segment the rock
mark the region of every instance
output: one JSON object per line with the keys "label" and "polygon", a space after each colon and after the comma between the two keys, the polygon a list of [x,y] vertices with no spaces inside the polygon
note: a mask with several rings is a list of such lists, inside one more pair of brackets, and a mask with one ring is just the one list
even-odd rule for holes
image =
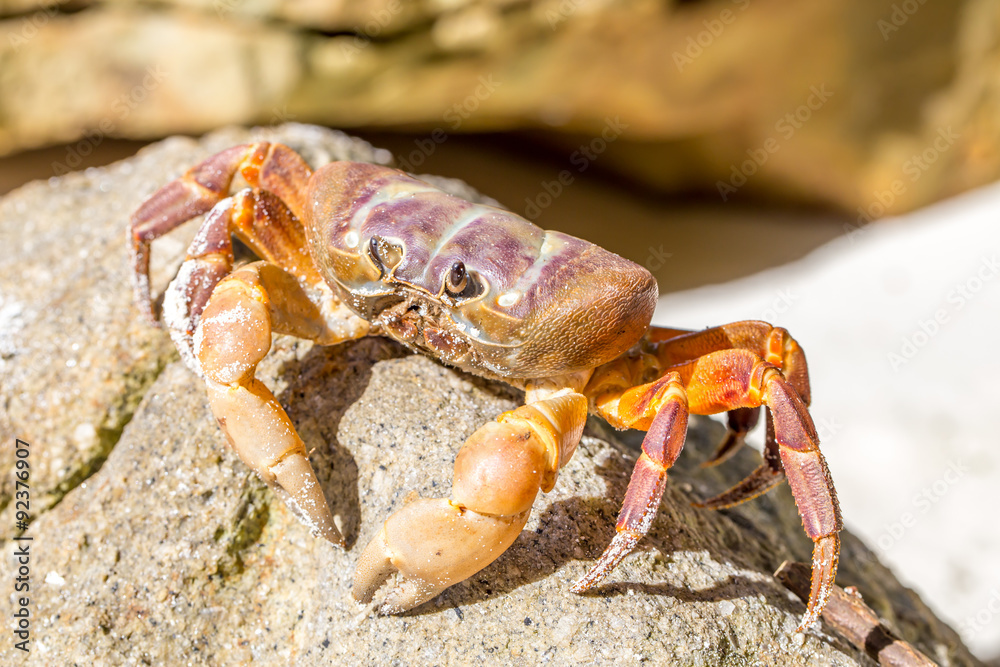
{"label": "rock", "polygon": [[[349,597],[353,569],[362,548],[392,511],[417,494],[432,497],[448,494],[454,453],[476,427],[519,402],[517,391],[451,370],[376,337],[327,349],[281,336],[257,375],[277,393],[310,450],[322,484],[350,542],[346,553],[310,536],[285,505],[230,452],[207,407],[200,381],[173,359],[163,332],[146,328],[132,304],[126,274],[125,219],[142,198],[206,154],[261,135],[289,143],[316,165],[334,157],[386,161],[389,156],[342,134],[292,124],[264,131],[225,130],[197,142],[172,138],[122,163],[27,186],[0,201],[0,240],[12,251],[0,261],[0,341],[4,345],[1,431],[9,503],[15,436],[30,443],[32,518],[30,526],[30,660],[33,664],[166,664],[182,658],[196,664],[303,664],[506,664],[516,660],[579,663],[869,665],[868,660],[826,629],[794,634],[804,607],[770,576],[783,559],[809,560],[810,547],[786,487],[731,511],[698,511],[688,505],[733,483],[756,465],[757,454],[746,448],[725,466],[699,471],[722,432],[719,424],[696,418],[650,534],[602,587],[582,597],[567,590],[607,545],[635,456],[636,433],[615,434],[599,420],[591,420],[580,448],[552,492],[539,499],[531,520],[510,551],[480,573],[405,616],[377,617]],[[943,665],[978,665],[951,630],[849,533],[845,533],[840,583],[856,587],[901,635]],[[157,286],[161,288],[183,246],[160,242]],[[109,423],[116,419],[97,456],[91,425]],[[9,555],[14,519],[11,502],[0,518]],[[0,615],[10,620],[19,603],[12,591],[0,600]],[[0,564],[0,581],[13,582],[18,564],[8,556]],[[20,654],[9,639],[0,646],[0,660],[9,665]]]}
{"label": "rock", "polygon": [[727,201],[756,196],[834,205],[866,220],[909,209],[996,179],[1000,173],[1000,128],[997,101],[1000,6],[990,0],[951,2],[739,0],[717,3],[634,0],[614,4],[566,0],[512,3],[507,0],[411,3],[389,0],[278,3],[231,0],[177,0],[158,3],[74,3],[72,14],[41,0],[7,0],[0,15],[22,13],[33,3],[39,10],[0,21],[0,101],[0,154],[55,142],[70,142],[64,159],[52,162],[56,173],[67,173],[108,136],[141,138],[206,131],[227,123],[276,123],[296,119],[345,127],[406,128],[427,134],[421,140],[432,148],[454,131],[546,130],[540,141],[560,147],[569,174],[595,166],[665,191],[702,190]]}

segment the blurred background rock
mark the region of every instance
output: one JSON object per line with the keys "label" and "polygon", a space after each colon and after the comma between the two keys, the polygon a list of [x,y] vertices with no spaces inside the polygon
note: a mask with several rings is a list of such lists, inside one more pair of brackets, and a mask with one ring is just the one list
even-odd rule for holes
{"label": "blurred background rock", "polygon": [[[891,0],[867,1],[715,0],[711,1],[503,0],[354,1],[180,0],[125,2],[1,0],[0,51],[0,154],[90,137],[89,144],[108,137],[147,139],[178,133],[201,133],[225,124],[259,124],[292,119],[344,128],[383,128],[451,132],[518,131],[535,143],[569,155],[586,137],[611,136],[599,168],[662,192],[717,192],[719,180],[734,189],[730,196],[762,196],[866,210],[905,173],[920,173],[920,186],[894,195],[881,212],[901,212],[993,180],[1000,170],[1000,44],[997,37],[1000,8],[993,0]],[[940,155],[919,160],[934,145]]]}
{"label": "blurred background rock", "polygon": [[[540,224],[587,238],[649,267],[666,293],[657,322],[695,328],[745,317],[764,317],[791,329],[810,353],[818,419],[833,425],[823,438],[848,522],[878,550],[984,656],[1000,655],[1000,616],[990,606],[1000,587],[1000,537],[983,502],[1000,483],[1000,448],[988,416],[1000,402],[994,379],[1000,364],[987,353],[997,329],[998,289],[982,272],[1000,245],[994,222],[1000,201],[996,186],[937,207],[921,208],[996,181],[1000,171],[1000,4],[993,0],[742,0],[360,1],[166,0],[156,2],[0,0],[0,157],[0,193],[32,179],[55,176],[130,155],[147,141],[176,133],[199,134],[221,126],[307,122],[342,128],[392,150],[403,169],[458,177]],[[916,498],[946,475],[959,451],[971,470],[924,510]],[[943,307],[946,320],[918,347],[916,338]],[[957,307],[953,289],[979,277],[979,287]],[[902,366],[891,359],[913,348]],[[898,530],[908,513],[918,520]]]}

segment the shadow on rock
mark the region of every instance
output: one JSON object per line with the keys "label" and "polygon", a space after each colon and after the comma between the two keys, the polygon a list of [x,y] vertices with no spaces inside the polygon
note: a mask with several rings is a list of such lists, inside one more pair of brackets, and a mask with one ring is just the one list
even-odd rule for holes
{"label": "shadow on rock", "polygon": [[342,445],[337,436],[341,420],[349,407],[359,399],[369,385],[374,362],[406,356],[408,352],[402,346],[382,338],[367,338],[330,347],[314,346],[300,359],[288,361],[281,365],[279,378],[288,385],[278,398],[287,411],[303,440],[334,517],[339,518],[348,549],[352,548],[360,532],[361,514],[359,498],[358,465],[351,451]]}

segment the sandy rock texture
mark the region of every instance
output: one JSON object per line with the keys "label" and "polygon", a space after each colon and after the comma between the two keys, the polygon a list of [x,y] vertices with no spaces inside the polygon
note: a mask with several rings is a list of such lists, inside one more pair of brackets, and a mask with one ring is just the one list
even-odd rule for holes
{"label": "sandy rock texture", "polygon": [[[594,595],[576,596],[567,591],[608,543],[636,450],[636,433],[617,434],[595,419],[553,492],[539,499],[529,524],[508,553],[474,577],[402,617],[379,617],[352,602],[350,588],[355,560],[387,515],[415,496],[441,497],[449,492],[454,452],[480,424],[519,402],[517,392],[449,369],[376,338],[327,349],[281,337],[257,373],[278,395],[311,451],[323,488],[350,541],[346,553],[314,538],[227,447],[209,412],[200,382],[177,361],[164,332],[146,328],[131,302],[124,235],[126,217],[141,199],[205,155],[255,136],[285,141],[315,164],[345,158],[387,161],[390,156],[343,134],[292,124],[265,131],[224,130],[197,141],[177,138],[154,145],[126,162],[23,187],[0,201],[0,244],[9,251],[0,259],[0,447],[5,508],[0,516],[0,582],[14,581],[13,438],[30,441],[32,512],[30,573],[31,653],[23,655],[4,632],[0,660],[5,664],[247,664],[507,664],[515,660],[556,664],[799,665],[867,665],[871,662],[822,626],[804,635],[793,633],[804,608],[769,575],[785,559],[808,560],[810,547],[786,487],[732,511],[697,511],[688,504],[732,484],[756,465],[757,455],[747,448],[723,467],[699,471],[723,431],[717,423],[697,418],[649,536]],[[978,665],[957,637],[857,539],[845,532],[839,582],[858,586],[865,599],[906,638],[943,665]],[[179,238],[157,243],[154,287],[161,289],[185,247]],[[0,600],[0,614],[7,629],[18,602],[9,587]],[[443,184],[462,196],[479,197],[454,181]]]}
{"label": "sandy rock texture", "polygon": [[424,154],[456,131],[552,130],[540,138],[565,152],[569,174],[596,165],[663,190],[703,190],[727,200],[754,195],[832,204],[871,218],[912,208],[996,179],[1000,172],[999,96],[1000,6],[990,0],[955,1],[725,0],[719,2],[551,0],[292,2],[225,0],[168,0],[164,2],[5,0],[0,5],[0,153],[57,142],[74,142],[53,168],[64,174],[106,136],[145,138],[204,131],[229,123],[318,122],[338,127],[403,128],[427,134],[408,156],[417,168]]}

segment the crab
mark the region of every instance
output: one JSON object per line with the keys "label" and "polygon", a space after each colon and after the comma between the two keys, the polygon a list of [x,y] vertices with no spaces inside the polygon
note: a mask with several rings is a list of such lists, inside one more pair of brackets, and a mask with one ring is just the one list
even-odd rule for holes
{"label": "crab", "polygon": [[[717,464],[737,450],[765,407],[767,430],[761,466],[733,488],[696,506],[719,509],[751,499],[788,479],[806,533],[814,542],[810,596],[799,631],[816,622],[834,585],[842,523],[835,490],[808,410],[810,387],[804,351],[786,330],[756,320],[693,331],[650,326],[659,288],[648,270],[585,240],[540,228],[508,211],[459,199],[399,170],[367,163],[333,162],[313,171],[297,153],[283,144],[260,142],[230,148],[203,161],[150,196],[131,217],[129,235],[136,301],[152,323],[157,322],[148,279],[151,242],[186,221],[207,213],[163,299],[163,319],[186,365],[205,380],[210,408],[237,455],[283,497],[315,534],[339,546],[344,544],[297,431],[269,388],[255,378],[256,367],[269,351],[273,333],[284,333],[328,346],[371,335],[386,336],[450,366],[523,389],[526,403],[475,430],[456,455],[451,498],[413,500],[390,516],[360,556],[351,593],[361,603],[371,603],[377,591],[396,575],[379,609],[397,614],[421,604],[490,564],[512,544],[525,525],[538,491],[549,492],[578,445],[588,414],[598,414],[616,428],[646,430],[610,545],[571,591],[584,592],[605,578],[646,534],[657,511],[669,471],[684,446],[689,414],[728,413],[728,434],[709,463]],[[245,243],[261,260],[234,269],[233,235]],[[229,195],[237,172],[249,187]]]}

